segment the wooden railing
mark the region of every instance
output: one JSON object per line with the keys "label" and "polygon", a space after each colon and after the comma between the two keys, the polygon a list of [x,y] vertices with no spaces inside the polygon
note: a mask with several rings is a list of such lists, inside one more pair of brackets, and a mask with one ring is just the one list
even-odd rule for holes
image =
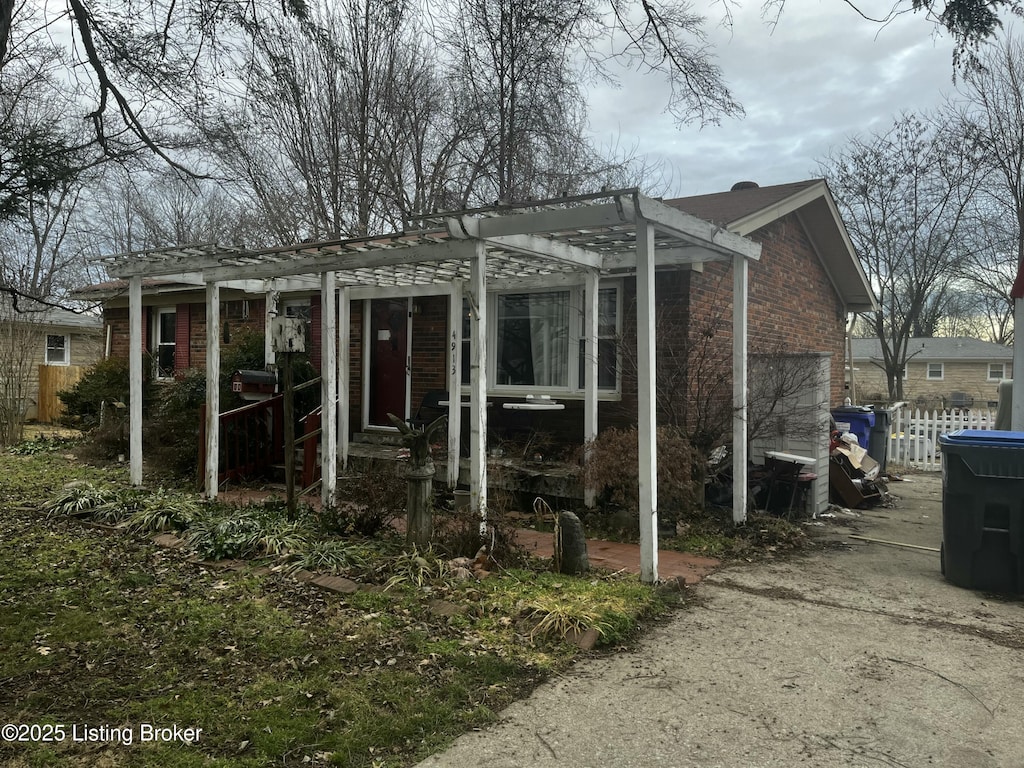
{"label": "wooden railing", "polygon": [[[271,468],[284,464],[284,397],[280,394],[263,401],[254,402],[220,414],[220,432],[218,466],[218,484],[243,481],[266,476]],[[296,438],[295,443],[303,449],[303,464],[301,482],[303,492],[313,486],[319,476],[317,457],[320,430],[320,412],[318,407],[302,420],[304,425],[301,436]],[[206,407],[204,403],[200,410],[198,477],[200,489],[204,486],[206,463]],[[321,383],[319,378],[299,384],[293,389],[297,392]]]}

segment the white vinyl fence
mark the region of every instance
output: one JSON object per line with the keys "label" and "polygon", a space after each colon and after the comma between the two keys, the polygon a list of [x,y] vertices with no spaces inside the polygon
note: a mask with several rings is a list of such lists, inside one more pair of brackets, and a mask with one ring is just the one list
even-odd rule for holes
{"label": "white vinyl fence", "polygon": [[905,407],[896,410],[892,415],[891,433],[887,454],[887,464],[933,471],[941,470],[941,458],[939,435],[962,429],[994,430],[996,411],[978,409],[946,411],[925,411]]}

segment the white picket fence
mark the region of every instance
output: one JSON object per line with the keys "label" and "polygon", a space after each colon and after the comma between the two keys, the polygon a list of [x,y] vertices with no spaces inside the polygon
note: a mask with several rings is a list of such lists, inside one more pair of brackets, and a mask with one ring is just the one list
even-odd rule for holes
{"label": "white picket fence", "polygon": [[946,411],[926,411],[904,407],[893,412],[887,456],[887,465],[893,465],[911,467],[928,471],[937,471],[941,469],[940,435],[962,429],[994,430],[996,411],[978,409]]}

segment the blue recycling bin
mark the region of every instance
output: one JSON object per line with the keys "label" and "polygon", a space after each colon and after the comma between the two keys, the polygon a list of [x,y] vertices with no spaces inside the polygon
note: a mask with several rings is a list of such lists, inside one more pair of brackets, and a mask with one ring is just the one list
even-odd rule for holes
{"label": "blue recycling bin", "polygon": [[1024,432],[989,430],[961,430],[940,436],[943,478],[943,537],[940,568],[946,579],[955,585],[971,589],[1011,593],[1024,593]]}
{"label": "blue recycling bin", "polygon": [[876,414],[872,408],[864,406],[844,406],[830,411],[838,429],[842,432],[848,431],[857,436],[859,445],[867,451],[869,448],[871,433],[876,421]]}

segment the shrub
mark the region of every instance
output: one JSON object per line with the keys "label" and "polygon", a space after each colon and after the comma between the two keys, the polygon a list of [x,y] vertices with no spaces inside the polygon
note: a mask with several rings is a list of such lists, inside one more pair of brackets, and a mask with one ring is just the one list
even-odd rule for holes
{"label": "shrub", "polygon": [[333,506],[324,509],[314,514],[318,527],[327,534],[348,536],[352,535],[373,536],[385,529],[404,514],[407,498],[407,481],[396,472],[396,466],[393,462],[369,460],[360,469],[353,469],[338,479],[337,503]]}
{"label": "shrub", "polygon": [[[130,397],[129,370],[129,360],[122,358],[108,358],[93,365],[71,389],[57,393],[64,406],[66,419],[72,424],[85,430],[92,429],[100,425],[101,416],[111,415],[120,409],[126,413]],[[149,382],[144,380],[144,402],[149,389]],[[115,404],[119,404],[120,408],[115,408]]]}
{"label": "shrub", "polygon": [[[635,428],[622,430],[613,428],[601,432],[589,445],[589,458],[584,467],[585,482],[598,490],[598,502],[605,507],[621,507],[634,519],[639,509],[638,434]],[[697,455],[676,430],[668,427],[659,427],[657,440],[658,460],[658,514],[666,520],[675,520],[693,509],[698,498],[692,477],[692,467]]]}
{"label": "shrub", "polygon": [[173,381],[161,384],[151,416],[146,422],[144,430],[145,451],[154,464],[176,475],[188,475],[196,471],[199,450],[200,410],[206,399],[206,381],[204,371],[191,368]]}
{"label": "shrub", "polygon": [[516,524],[509,515],[514,499],[509,493],[499,491],[489,494],[487,510],[487,536],[482,536],[480,530],[480,517],[468,508],[459,508],[454,505],[453,494],[447,489],[435,493],[433,523],[434,531],[432,539],[434,548],[450,557],[474,557],[482,545],[488,545],[492,559],[506,567],[522,563],[528,558],[516,542]]}

